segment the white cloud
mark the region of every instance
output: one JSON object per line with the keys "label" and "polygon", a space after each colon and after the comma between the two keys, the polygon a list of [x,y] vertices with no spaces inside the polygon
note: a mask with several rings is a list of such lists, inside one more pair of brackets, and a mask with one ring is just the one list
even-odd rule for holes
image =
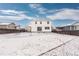
{"label": "white cloud", "polygon": [[39,14],[46,14],[47,13],[47,9],[46,9],[42,7],[41,7],[37,9]]}
{"label": "white cloud", "polygon": [[62,20],[66,19],[77,20],[79,20],[79,10],[77,9],[60,9],[62,10],[58,10],[60,11],[56,13],[51,15],[49,15],[46,17],[53,20],[60,19],[64,19]]}
{"label": "white cloud", "polygon": [[50,10],[46,8],[44,8],[41,4],[37,4],[35,3],[33,4],[29,4],[29,5],[31,8],[36,10],[36,12],[37,10],[39,14],[46,14],[56,12],[60,10]]}
{"label": "white cloud", "polygon": [[13,16],[4,16],[0,15],[0,20],[18,20],[29,19],[33,19],[30,17],[25,15]]}
{"label": "white cloud", "polygon": [[[32,19],[34,17],[27,16],[24,11],[20,11],[12,10],[0,10],[0,14],[1,12],[0,16],[0,20],[19,20],[28,19]],[[3,14],[5,15],[2,15]]]}
{"label": "white cloud", "polygon": [[35,4],[29,4],[30,7],[38,11],[39,14],[46,14],[47,10],[47,9],[43,7],[41,6],[43,5],[39,4],[33,3]]}
{"label": "white cloud", "polygon": [[37,4],[36,3],[32,4],[30,4],[28,5],[32,8],[38,8],[42,5],[41,4]]}
{"label": "white cloud", "polygon": [[0,10],[0,13],[7,14],[11,14],[9,15],[14,14],[20,14],[25,13],[23,11],[19,11],[13,10]]}

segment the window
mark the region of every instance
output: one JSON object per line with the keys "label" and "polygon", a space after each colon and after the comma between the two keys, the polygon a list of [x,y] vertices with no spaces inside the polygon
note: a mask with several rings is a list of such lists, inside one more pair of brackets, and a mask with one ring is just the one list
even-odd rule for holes
{"label": "window", "polygon": [[37,21],[35,21],[35,24],[37,24]]}
{"label": "window", "polygon": [[37,31],[42,31],[42,27],[37,27]]}
{"label": "window", "polygon": [[41,24],[42,24],[41,20],[40,23]]}
{"label": "window", "polygon": [[49,24],[49,21],[47,21],[47,24]]}
{"label": "window", "polygon": [[45,29],[50,29],[50,27],[45,27]]}

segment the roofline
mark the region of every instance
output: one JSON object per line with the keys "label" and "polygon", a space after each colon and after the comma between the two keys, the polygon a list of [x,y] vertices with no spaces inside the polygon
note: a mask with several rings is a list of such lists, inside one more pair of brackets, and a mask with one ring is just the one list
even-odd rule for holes
{"label": "roofline", "polygon": [[58,26],[61,27],[72,26],[74,26],[74,24],[79,22],[79,21],[75,21],[75,22],[70,23],[72,24],[62,25],[64,26]]}
{"label": "roofline", "polygon": [[31,20],[34,21],[51,21],[49,20]]}

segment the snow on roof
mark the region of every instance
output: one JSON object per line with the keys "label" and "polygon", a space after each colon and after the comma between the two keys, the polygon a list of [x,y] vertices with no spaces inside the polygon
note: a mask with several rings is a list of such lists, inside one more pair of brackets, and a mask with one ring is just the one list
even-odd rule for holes
{"label": "snow on roof", "polygon": [[0,23],[0,25],[9,25],[11,23]]}
{"label": "snow on roof", "polygon": [[13,23],[0,23],[0,25],[8,25]]}
{"label": "snow on roof", "polygon": [[79,21],[75,22],[71,25],[79,25]]}
{"label": "snow on roof", "polygon": [[[79,22],[79,21],[76,21],[69,24],[59,26],[61,27],[68,26],[79,25]],[[77,22],[78,24],[76,24]]]}

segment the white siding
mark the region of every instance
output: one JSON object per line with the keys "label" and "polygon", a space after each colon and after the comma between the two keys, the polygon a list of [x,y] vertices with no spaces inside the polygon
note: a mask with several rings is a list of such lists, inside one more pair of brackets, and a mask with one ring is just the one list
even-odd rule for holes
{"label": "white siding", "polygon": [[79,22],[76,22],[72,24],[67,26],[66,27],[65,25],[63,30],[79,30]]}
{"label": "white siding", "polygon": [[75,25],[75,30],[79,30],[79,25],[77,25],[76,27]]}
{"label": "white siding", "polygon": [[65,26],[63,30],[71,30],[71,27],[69,26]]}
{"label": "white siding", "polygon": [[0,23],[0,29],[16,29],[16,25],[13,23]]}
{"label": "white siding", "polygon": [[[37,32],[37,27],[42,27],[42,32],[51,32],[52,30],[51,26],[52,28],[51,23],[50,21],[48,25],[47,22],[48,21],[32,21],[30,24],[31,32]],[[45,27],[49,27],[51,29],[45,29]],[[37,24],[34,23],[37,22]],[[42,22],[42,24],[39,23]]]}

